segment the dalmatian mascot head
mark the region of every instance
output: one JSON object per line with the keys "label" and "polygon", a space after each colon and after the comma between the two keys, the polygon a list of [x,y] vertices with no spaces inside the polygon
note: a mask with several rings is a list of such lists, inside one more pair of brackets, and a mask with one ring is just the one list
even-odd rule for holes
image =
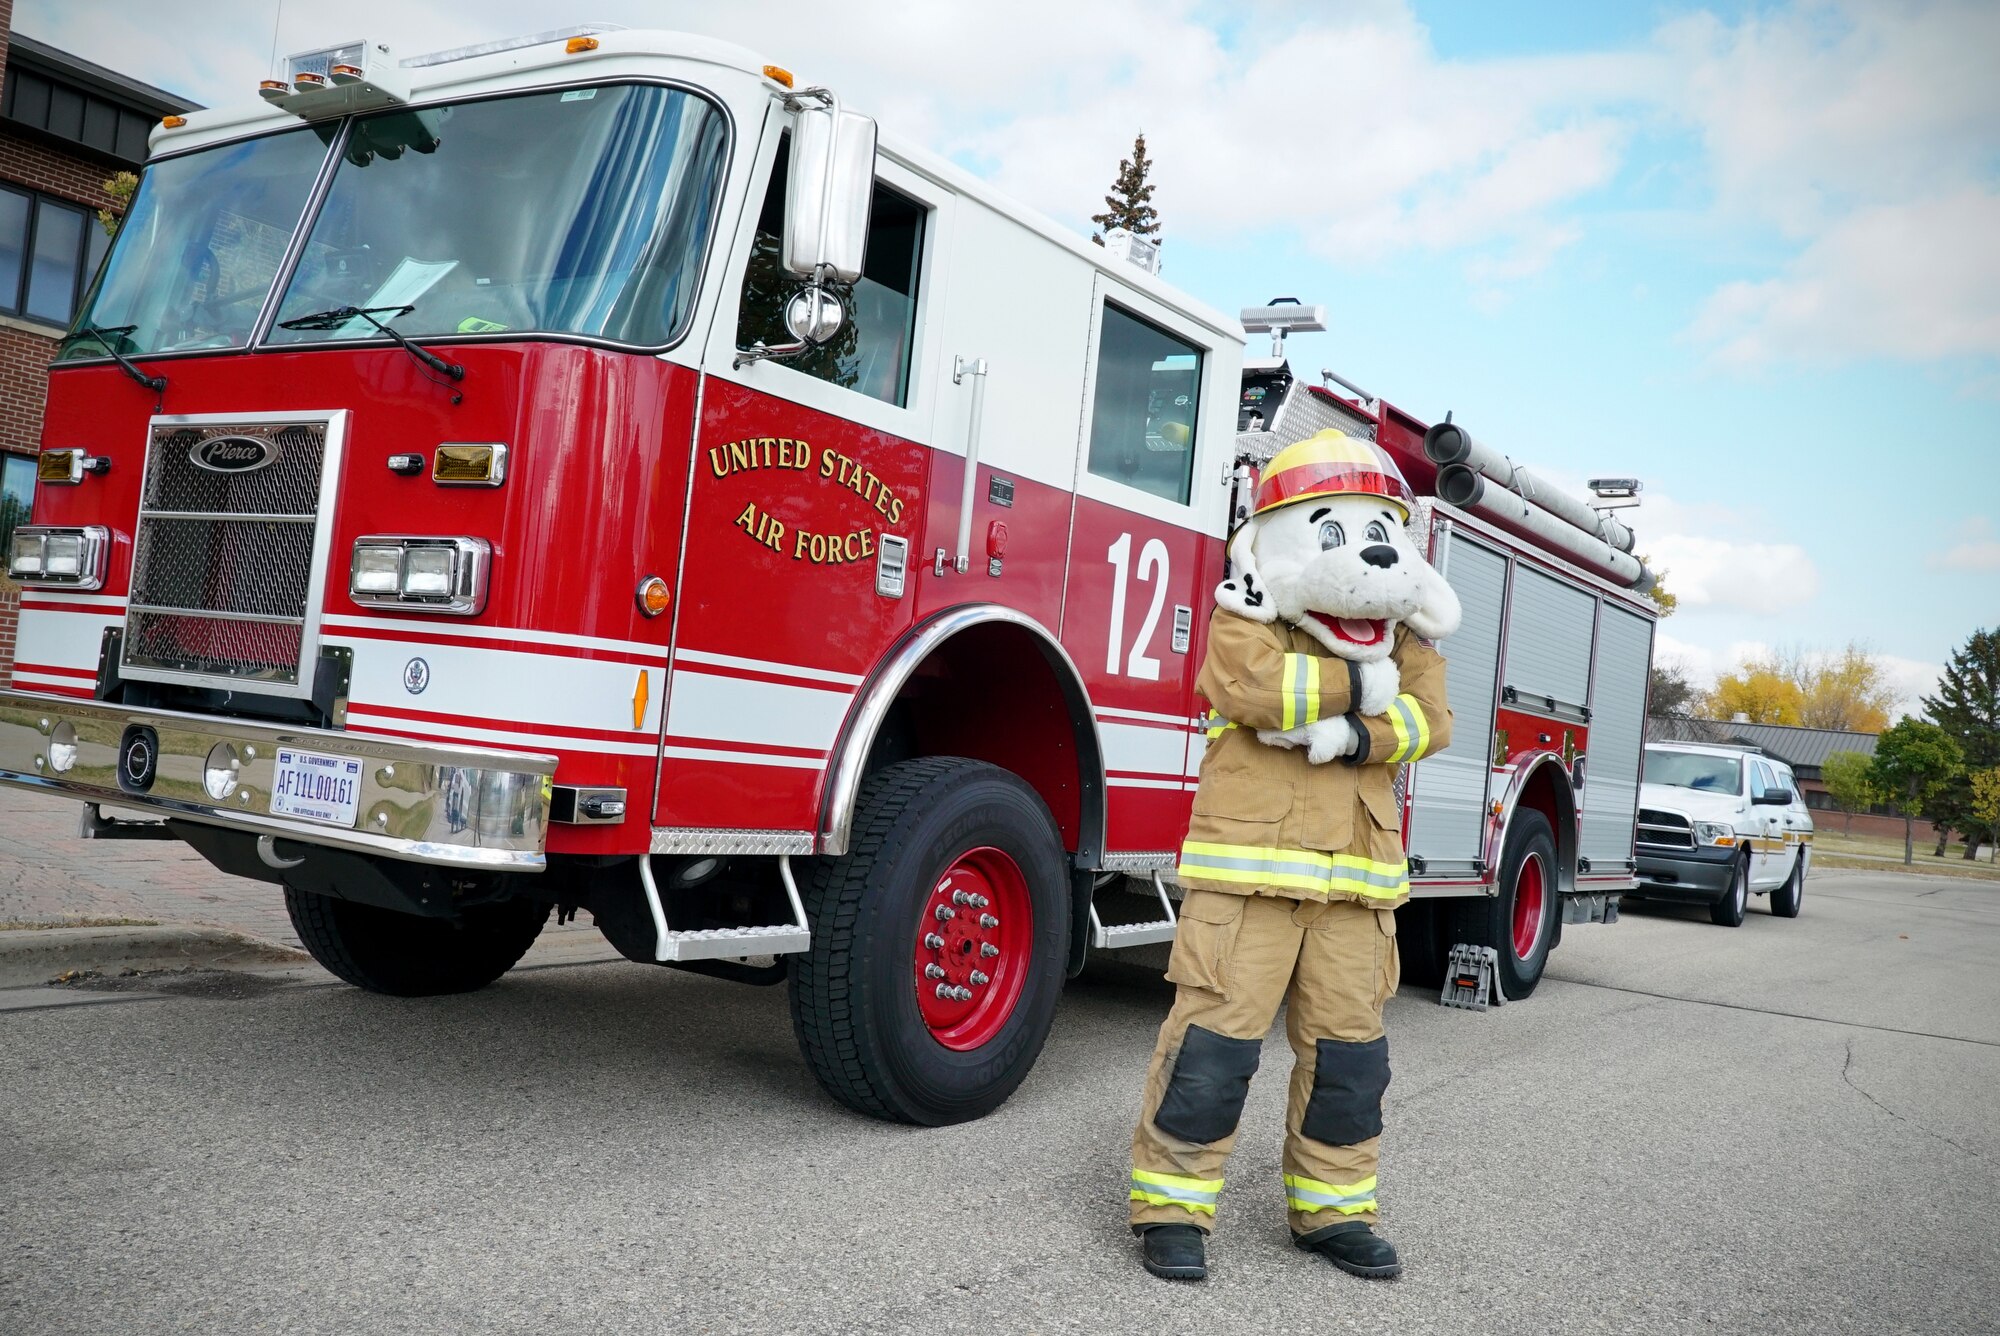
{"label": "dalmatian mascot head", "polygon": [[1218,604],[1249,619],[1269,623],[1282,619],[1300,627],[1338,657],[1366,663],[1389,657],[1399,622],[1426,639],[1441,640],[1457,628],[1462,613],[1455,593],[1418,550],[1405,531],[1415,497],[1393,461],[1376,444],[1329,429],[1280,451],[1263,471],[1253,514],[1230,540],[1231,576],[1217,590]]}

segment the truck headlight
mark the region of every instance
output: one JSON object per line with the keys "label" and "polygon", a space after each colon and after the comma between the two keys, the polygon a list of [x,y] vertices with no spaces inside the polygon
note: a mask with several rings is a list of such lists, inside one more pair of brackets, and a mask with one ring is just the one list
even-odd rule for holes
{"label": "truck headlight", "polygon": [[356,540],[350,568],[350,595],[358,604],[391,605],[407,610],[466,616],[478,615],[485,606],[490,565],[490,543],[479,538],[372,535]]}
{"label": "truck headlight", "polygon": [[1734,843],[1735,835],[1734,828],[1726,824],[1703,822],[1696,822],[1693,827],[1697,844],[1715,846],[1726,846]]}
{"label": "truck headlight", "polygon": [[102,588],[109,545],[109,530],[102,526],[63,528],[44,526],[17,526],[9,545],[8,576],[23,585],[88,590]]}

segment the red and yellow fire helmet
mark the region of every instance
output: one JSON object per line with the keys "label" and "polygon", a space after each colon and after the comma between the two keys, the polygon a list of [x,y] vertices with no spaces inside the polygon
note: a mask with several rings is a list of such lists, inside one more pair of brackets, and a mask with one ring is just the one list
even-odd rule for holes
{"label": "red and yellow fire helmet", "polygon": [[1329,428],[1280,450],[1267,464],[1260,477],[1253,514],[1260,514],[1312,498],[1342,495],[1377,496],[1399,508],[1406,523],[1414,505],[1414,495],[1392,459],[1374,443]]}

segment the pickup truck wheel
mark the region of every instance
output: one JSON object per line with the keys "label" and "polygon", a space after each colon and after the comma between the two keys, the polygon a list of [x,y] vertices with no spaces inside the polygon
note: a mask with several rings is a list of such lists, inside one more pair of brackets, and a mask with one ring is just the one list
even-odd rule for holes
{"label": "pickup truck wheel", "polygon": [[287,887],[284,892],[288,914],[305,947],[324,968],[346,982],[370,992],[409,997],[472,992],[495,981],[516,964],[540,933],[551,909],[548,904],[518,897],[466,908],[456,919],[421,917]]}
{"label": "pickup truck wheel", "polygon": [[1747,907],[1749,876],[1749,857],[1747,853],[1736,861],[1729,889],[1722,899],[1711,905],[1710,912],[1712,920],[1716,925],[1734,928],[1740,926],[1744,919]]}
{"label": "pickup truck wheel", "polygon": [[1049,1033],[1068,955],[1069,883],[1059,830],[1039,796],[1016,776],[981,761],[933,756],[880,769],[863,784],[846,856],[817,860],[802,889],[813,939],[809,952],[790,957],[790,1001],[796,1037],[809,1067],[825,1091],[852,1109],[883,1119],[934,1127],[979,1118],[1005,1102],[1031,1069]]}
{"label": "pickup truck wheel", "polygon": [[1529,997],[1540,981],[1554,942],[1561,908],[1557,877],[1556,841],[1548,820],[1539,812],[1522,809],[1515,813],[1502,854],[1498,894],[1495,898],[1471,897],[1456,902],[1448,941],[1495,947],[1498,958],[1499,979],[1507,1000]]}
{"label": "pickup truck wheel", "polygon": [[1805,855],[1802,850],[1797,856],[1790,874],[1785,883],[1771,894],[1769,905],[1771,914],[1778,917],[1795,918],[1801,913],[1805,870]]}

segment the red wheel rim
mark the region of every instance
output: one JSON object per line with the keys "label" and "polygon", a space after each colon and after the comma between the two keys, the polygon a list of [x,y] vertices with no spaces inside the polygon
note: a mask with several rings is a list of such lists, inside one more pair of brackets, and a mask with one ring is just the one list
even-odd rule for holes
{"label": "red wheel rim", "polygon": [[1034,929],[1032,905],[1025,877],[1013,857],[994,847],[980,847],[960,855],[940,877],[924,904],[916,931],[914,981],[919,1011],[933,1038],[944,1047],[962,1052],[977,1049],[996,1037],[1011,1016],[1023,988],[1033,948]]}
{"label": "red wheel rim", "polygon": [[1543,864],[1539,855],[1530,853],[1524,860],[1517,875],[1512,914],[1512,935],[1514,952],[1517,960],[1524,962],[1532,955],[1540,935],[1546,902],[1545,878]]}

